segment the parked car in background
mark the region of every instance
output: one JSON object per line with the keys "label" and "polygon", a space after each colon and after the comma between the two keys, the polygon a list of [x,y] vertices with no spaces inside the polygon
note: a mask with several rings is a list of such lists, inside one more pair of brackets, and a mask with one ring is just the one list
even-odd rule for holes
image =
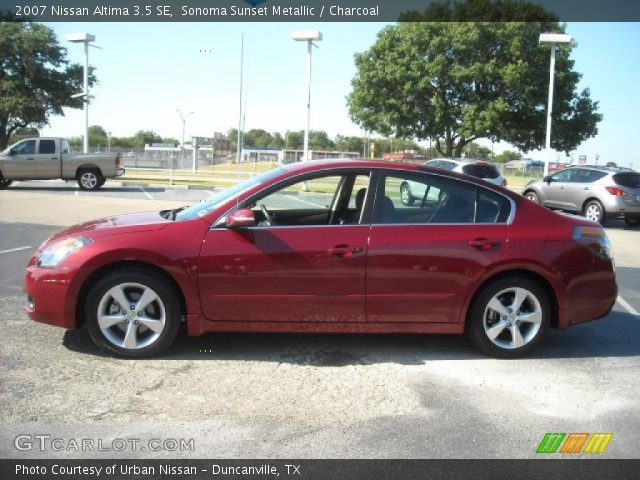
{"label": "parked car in background", "polygon": [[523,190],[522,194],[530,200],[550,208],[581,214],[589,219],[603,224],[609,218],[623,217],[628,226],[640,226],[640,173],[626,169],[592,166],[576,166],[567,168],[548,176],[541,180],[529,182]]}
{"label": "parked car in background", "polygon": [[40,137],[25,139],[9,147],[0,154],[0,188],[7,188],[15,180],[28,180],[51,179],[77,180],[79,187],[84,190],[95,190],[101,187],[107,179],[123,175],[126,171],[120,165],[120,155],[112,153],[84,154],[76,154],[70,153],[68,141],[64,138],[52,137]]}
{"label": "parked car in background", "polygon": [[[434,168],[466,174],[487,181],[496,185],[507,186],[507,181],[501,174],[497,167],[484,161],[476,160],[456,160],[444,158],[430,160],[424,163],[424,166]],[[425,192],[419,183],[415,183],[408,181],[400,185],[402,203],[408,206],[412,205],[418,200],[422,200],[425,194],[433,196],[434,192]]]}
{"label": "parked car in background", "polygon": [[[482,352],[505,359],[522,356],[536,347],[549,327],[561,329],[607,315],[618,296],[610,244],[602,226],[583,218],[558,214],[533,203],[519,195],[469,176],[412,165],[380,161],[333,160],[295,163],[258,175],[186,208],[116,216],[72,226],[44,241],[29,261],[24,282],[27,314],[34,320],[73,329],[85,323],[94,342],[112,354],[133,359],[158,354],[172,343],[184,321],[188,335],[220,331],[338,333],[466,333]],[[409,207],[400,200],[400,185],[409,180],[434,195]]]}

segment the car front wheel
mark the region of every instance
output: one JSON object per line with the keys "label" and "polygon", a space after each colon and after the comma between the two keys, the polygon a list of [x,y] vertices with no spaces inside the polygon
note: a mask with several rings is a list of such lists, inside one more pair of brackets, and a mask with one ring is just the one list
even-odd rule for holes
{"label": "car front wheel", "polygon": [[537,346],[548,327],[550,320],[550,303],[543,289],[536,283],[524,277],[507,277],[487,285],[480,293],[471,308],[467,328],[468,335],[476,347],[485,354],[499,358],[516,358],[527,354]]}
{"label": "car front wheel", "polygon": [[0,189],[4,189],[9,187],[12,184],[13,180],[7,179],[5,179],[0,176]]}
{"label": "car front wheel", "polygon": [[180,326],[180,313],[179,302],[174,292],[157,275],[142,269],[122,269],[102,277],[90,291],[87,297],[85,316],[90,336],[97,345],[108,352],[124,358],[140,358],[152,356],[166,349],[174,341]]}
{"label": "car front wheel", "polygon": [[525,198],[526,198],[535,203],[540,203],[538,195],[534,192],[532,191],[530,191],[525,194]]}
{"label": "car front wheel", "polygon": [[604,224],[605,218],[605,211],[603,206],[601,202],[597,200],[590,200],[584,207],[583,214],[587,219],[592,220],[601,224]]}

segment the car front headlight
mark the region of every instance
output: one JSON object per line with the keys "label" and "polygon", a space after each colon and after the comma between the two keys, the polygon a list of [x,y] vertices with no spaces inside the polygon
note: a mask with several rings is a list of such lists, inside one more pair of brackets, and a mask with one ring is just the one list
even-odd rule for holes
{"label": "car front headlight", "polygon": [[37,262],[37,266],[43,268],[56,268],[62,260],[74,252],[94,242],[86,237],[70,237],[63,240],[57,241],[45,249],[40,256]]}

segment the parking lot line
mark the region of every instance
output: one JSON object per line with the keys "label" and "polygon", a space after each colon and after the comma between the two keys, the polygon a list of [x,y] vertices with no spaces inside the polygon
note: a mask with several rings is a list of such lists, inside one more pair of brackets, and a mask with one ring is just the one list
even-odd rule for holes
{"label": "parking lot line", "polygon": [[153,200],[154,199],[143,187],[139,187],[140,189],[148,198]]}
{"label": "parking lot line", "polygon": [[620,296],[618,296],[616,300],[623,308],[633,315],[640,317],[640,313],[636,310],[625,300]]}
{"label": "parking lot line", "polygon": [[0,250],[0,254],[9,253],[20,251],[33,248],[31,247],[33,246],[25,246],[21,247],[18,247],[10,249],[2,250]]}

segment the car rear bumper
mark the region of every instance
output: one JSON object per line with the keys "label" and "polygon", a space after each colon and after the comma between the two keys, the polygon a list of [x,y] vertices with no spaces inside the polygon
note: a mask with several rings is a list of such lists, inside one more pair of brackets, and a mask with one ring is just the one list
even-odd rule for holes
{"label": "car rear bumper", "polygon": [[116,177],[123,176],[126,172],[125,168],[121,167],[118,167],[116,170]]}
{"label": "car rear bumper", "polygon": [[640,215],[640,195],[630,195],[626,196],[612,196],[604,205],[608,217],[616,217],[622,215]]}

